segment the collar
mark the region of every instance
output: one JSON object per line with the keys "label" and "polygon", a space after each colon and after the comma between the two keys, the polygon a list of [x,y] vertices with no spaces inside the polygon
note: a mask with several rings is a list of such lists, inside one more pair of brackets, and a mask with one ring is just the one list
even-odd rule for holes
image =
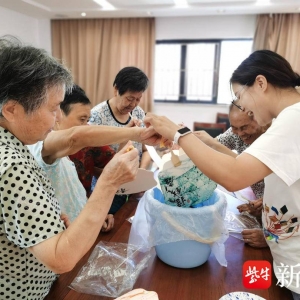
{"label": "collar", "polygon": [[[35,161],[30,152],[28,148],[16,137],[10,132],[6,129],[0,126],[0,146],[6,146],[12,149],[12,150],[25,156],[26,154],[28,160],[33,162],[33,165]],[[28,159],[29,157],[32,159]]]}

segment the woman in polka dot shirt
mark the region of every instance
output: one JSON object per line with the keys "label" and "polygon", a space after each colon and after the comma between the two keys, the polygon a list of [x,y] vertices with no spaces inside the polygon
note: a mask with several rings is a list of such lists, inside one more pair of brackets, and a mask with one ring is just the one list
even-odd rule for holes
{"label": "woman in polka dot shirt", "polygon": [[138,153],[136,149],[128,152],[122,150],[108,163],[101,176],[92,195],[78,217],[66,229],[64,223],[61,219],[61,209],[50,182],[45,173],[36,162],[26,146],[44,139],[53,129],[56,121],[60,119],[60,104],[64,97],[65,91],[72,87],[72,79],[68,70],[43,50],[23,45],[13,37],[0,39],[0,223],[0,299],[20,299],[39,300],[45,297],[58,274],[70,271],[93,244],[100,230],[111,204],[114,195],[120,185],[135,178],[138,167]]}

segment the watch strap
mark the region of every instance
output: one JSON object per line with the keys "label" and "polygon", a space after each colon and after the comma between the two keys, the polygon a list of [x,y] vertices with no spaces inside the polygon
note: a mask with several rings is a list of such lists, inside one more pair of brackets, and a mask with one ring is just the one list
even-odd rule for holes
{"label": "watch strap", "polygon": [[188,131],[184,133],[179,133],[181,132],[177,131],[176,132],[173,139],[175,144],[177,144],[178,146],[180,137],[184,136],[190,133],[192,133],[192,132],[189,128],[185,127]]}

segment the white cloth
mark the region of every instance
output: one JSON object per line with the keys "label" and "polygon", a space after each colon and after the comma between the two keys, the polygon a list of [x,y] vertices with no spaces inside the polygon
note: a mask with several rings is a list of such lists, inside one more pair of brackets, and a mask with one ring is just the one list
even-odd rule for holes
{"label": "white cloth", "polygon": [[48,164],[44,162],[41,152],[43,147],[43,142],[39,142],[33,145],[27,146],[34,157],[38,163],[44,170],[47,174],[55,191],[56,198],[58,199],[60,204],[62,213],[66,213],[71,222],[77,217],[85,205],[87,200],[86,196],[86,192],[78,177],[78,175],[74,163],[67,157],[62,158],[58,159],[52,164]]}
{"label": "white cloth", "polygon": [[273,122],[271,127],[245,151],[258,159],[271,169],[273,173],[265,178],[264,209],[262,215],[265,236],[268,244],[271,250],[274,261],[274,270],[278,280],[284,278],[283,283],[286,287],[295,292],[300,293],[300,282],[296,275],[300,271],[300,267],[293,269],[294,274],[283,274],[284,268],[277,269],[283,264],[289,266],[287,271],[291,271],[290,267],[296,265],[300,262],[300,240],[299,231],[300,205],[300,130],[299,122],[300,118],[300,102],[283,110]]}

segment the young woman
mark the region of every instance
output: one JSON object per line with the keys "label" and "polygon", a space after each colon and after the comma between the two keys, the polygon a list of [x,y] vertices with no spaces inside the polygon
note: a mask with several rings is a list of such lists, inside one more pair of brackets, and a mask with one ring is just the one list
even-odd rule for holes
{"label": "young woman", "polygon": [[281,56],[271,51],[261,50],[253,53],[235,70],[230,80],[235,97],[234,102],[242,110],[253,116],[260,126],[264,126],[271,122],[271,127],[240,155],[234,158],[216,151],[207,146],[192,134],[188,134],[188,130],[184,129],[177,133],[180,127],[166,118],[147,113],[144,123],[153,125],[156,131],[169,139],[175,138],[187,154],[201,170],[205,174],[231,191],[239,190],[263,179],[265,180],[265,188],[262,218],[265,237],[273,255],[274,263],[274,271],[281,285],[285,286],[293,292],[294,299],[299,299],[300,289],[299,284],[300,242],[299,229],[300,207],[300,128],[299,124],[300,116],[300,95],[295,87],[300,86],[300,77],[292,69],[289,63]]}

